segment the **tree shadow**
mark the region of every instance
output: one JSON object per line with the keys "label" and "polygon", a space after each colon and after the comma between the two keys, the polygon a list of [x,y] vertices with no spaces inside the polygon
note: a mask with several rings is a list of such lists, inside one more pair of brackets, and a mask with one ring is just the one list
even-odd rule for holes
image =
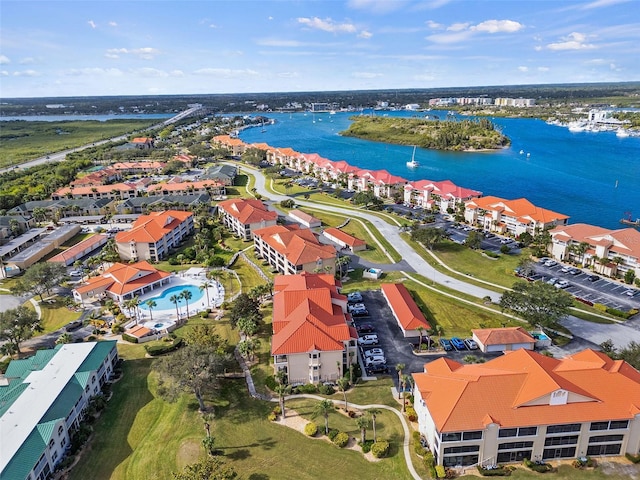
{"label": "tree shadow", "polygon": [[239,449],[231,453],[225,455],[225,457],[234,460],[244,460],[250,457],[252,455],[251,454],[248,449]]}
{"label": "tree shadow", "polygon": [[248,478],[248,480],[269,480],[270,478],[267,474],[261,473],[252,473]]}

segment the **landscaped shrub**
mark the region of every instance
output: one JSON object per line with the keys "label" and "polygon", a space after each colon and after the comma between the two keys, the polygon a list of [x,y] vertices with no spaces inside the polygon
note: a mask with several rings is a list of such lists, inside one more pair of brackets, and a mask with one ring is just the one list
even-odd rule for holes
{"label": "landscaped shrub", "polygon": [[323,395],[332,395],[335,393],[335,389],[330,385],[323,385],[325,384],[318,386],[318,392]]}
{"label": "landscaped shrub", "polygon": [[339,432],[332,440],[335,445],[341,448],[345,447],[349,441],[349,436],[347,433],[343,432]]}
{"label": "landscaped shrub", "polygon": [[372,439],[368,440],[367,439],[364,443],[360,442],[358,443],[361,447],[364,454],[369,453],[373,444],[374,443]]}
{"label": "landscaped shrub", "polygon": [[381,458],[385,457],[388,453],[390,444],[386,441],[379,440],[373,444],[371,448],[371,452],[375,458]]}
{"label": "landscaped shrub", "polygon": [[607,311],[607,306],[603,304],[599,303],[594,303],[593,306],[593,308],[604,313],[605,312]]}
{"label": "landscaped shrub", "polygon": [[485,255],[491,258],[499,258],[500,256],[500,255],[494,252],[488,250],[484,250],[483,253]]}
{"label": "landscaped shrub", "polygon": [[75,455],[66,455],[60,462],[56,467],[56,471],[64,470],[65,469],[71,466],[75,460]]}
{"label": "landscaped shrub", "polygon": [[117,334],[116,335],[124,332],[124,327],[122,324],[118,323],[117,323],[113,325],[111,329],[113,334]]}
{"label": "landscaped shrub", "polygon": [[633,463],[636,464],[640,463],[640,454],[634,455],[626,452],[625,457]]}
{"label": "landscaped shrub", "polygon": [[314,422],[310,422],[305,425],[304,432],[307,436],[314,436],[317,434],[318,430],[317,426]]}
{"label": "landscaped shrub", "polygon": [[436,465],[435,467],[436,473],[436,477],[439,478],[445,478],[446,476],[446,474],[445,467],[441,465]]}
{"label": "landscaped shrub", "polygon": [[510,476],[512,471],[511,469],[503,467],[494,468],[492,469],[486,469],[478,465],[478,470],[481,475],[486,476]]}
{"label": "landscaped shrub", "polygon": [[419,456],[423,456],[426,454],[427,450],[421,445],[419,441],[414,443],[414,452]]}
{"label": "landscaped shrub", "polygon": [[330,428],[327,436],[328,436],[329,439],[333,441],[333,440],[338,433],[340,433],[339,430]]}
{"label": "landscaped shrub", "polygon": [[175,350],[181,346],[183,342],[182,338],[176,338],[171,344],[163,345],[159,345],[145,346],[145,349],[150,356],[155,356],[164,354]]}
{"label": "landscaped shrub", "polygon": [[297,387],[298,394],[299,393],[310,394],[314,394],[319,392],[315,384],[305,384]]}
{"label": "landscaped shrub", "polygon": [[405,413],[409,421],[413,422],[417,421],[417,414],[414,408],[412,407],[406,407]]}
{"label": "landscaped shrub", "polygon": [[524,465],[532,470],[537,472],[540,473],[546,473],[552,471],[553,469],[552,465],[548,463],[539,463],[533,462],[528,459],[524,459]]}
{"label": "landscaped shrub", "polygon": [[423,462],[428,471],[431,478],[436,478],[437,475],[435,467],[435,460],[431,451],[427,451],[423,458]]}
{"label": "landscaped shrub", "polygon": [[413,431],[412,434],[412,440],[415,442],[419,443],[420,441],[421,435],[419,431]]}
{"label": "landscaped shrub", "polygon": [[264,383],[266,387],[272,391],[276,391],[275,390],[277,386],[277,381],[276,381],[274,376],[272,375],[267,377],[266,376]]}
{"label": "landscaped shrub", "polygon": [[137,338],[132,336],[125,333],[122,334],[122,339],[129,342],[134,343],[138,343],[138,339]]}
{"label": "landscaped shrub", "polygon": [[277,417],[276,413],[272,412],[271,411],[268,415],[268,420],[273,422],[274,421],[278,418]]}

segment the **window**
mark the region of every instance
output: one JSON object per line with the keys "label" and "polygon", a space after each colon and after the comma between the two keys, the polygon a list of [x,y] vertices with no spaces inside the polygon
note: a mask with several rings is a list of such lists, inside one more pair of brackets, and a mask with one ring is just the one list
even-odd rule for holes
{"label": "window", "polygon": [[498,437],[510,437],[517,436],[517,433],[518,429],[516,428],[510,428],[508,429],[501,429],[500,428]]}
{"label": "window", "polygon": [[532,450],[521,450],[517,451],[503,452],[497,454],[497,463],[521,462],[526,458],[531,458],[532,454]]}
{"label": "window", "polygon": [[628,419],[623,421],[612,421],[611,420],[609,429],[624,429],[628,428],[628,423],[629,423]]}
{"label": "window", "polygon": [[479,459],[479,455],[468,455],[464,456],[443,456],[443,466],[456,466],[458,465],[463,466],[468,466],[477,464]]}
{"label": "window", "polygon": [[576,444],[578,439],[577,434],[572,436],[568,436],[550,437],[545,439],[545,446],[564,445],[569,445]]}
{"label": "window", "polygon": [[533,436],[537,435],[537,427],[522,427],[518,429],[518,436]]}
{"label": "window", "polygon": [[551,425],[547,427],[547,434],[563,433],[570,432],[576,432],[581,430],[581,424],[577,423],[575,424],[571,424]]}
{"label": "window", "polygon": [[601,443],[618,441],[622,441],[624,436],[622,435],[597,435],[599,436],[594,436],[589,438],[589,443]]}
{"label": "window", "polygon": [[566,447],[564,448],[558,448],[544,449],[543,454],[543,459],[564,458],[568,458],[575,457],[576,447]]}
{"label": "window", "polygon": [[60,436],[63,432],[64,428],[61,424],[58,429],[58,436]]}
{"label": "window", "polygon": [[609,422],[592,422],[590,426],[590,430],[592,431],[599,430],[607,430],[609,427]]}
{"label": "window", "polygon": [[475,440],[482,439],[483,437],[483,432],[481,431],[472,431],[468,432],[463,432],[463,440]]}
{"label": "window", "polygon": [[521,442],[514,442],[502,443],[498,445],[498,450],[508,450],[515,449],[530,448],[534,445],[532,441],[523,441]]}
{"label": "window", "polygon": [[461,439],[461,434],[460,432],[456,432],[454,433],[443,433],[442,436],[442,442],[449,442],[460,441]]}
{"label": "window", "polygon": [[480,445],[469,445],[471,446],[466,446],[448,447],[444,449],[444,454],[462,453],[473,452],[478,452],[480,447],[478,446]]}
{"label": "window", "polygon": [[55,462],[58,456],[58,452],[56,451],[54,451],[52,455],[52,461]]}
{"label": "window", "polygon": [[590,445],[587,450],[587,455],[593,456],[602,455],[619,455],[621,450],[621,444],[617,444],[599,445]]}
{"label": "window", "polygon": [[49,449],[53,448],[54,444],[55,444],[54,439],[51,439],[49,443]]}

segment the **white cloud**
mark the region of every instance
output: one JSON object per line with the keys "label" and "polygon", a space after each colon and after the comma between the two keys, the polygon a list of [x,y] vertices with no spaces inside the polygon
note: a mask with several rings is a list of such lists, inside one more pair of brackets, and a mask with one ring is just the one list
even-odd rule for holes
{"label": "white cloud", "polygon": [[525,27],[518,22],[510,20],[488,20],[471,27],[471,30],[490,33],[512,33],[520,30]]}
{"label": "white cloud", "polygon": [[11,63],[10,59],[6,56],[4,55],[0,55],[0,65],[7,64]]}
{"label": "white cloud", "polygon": [[110,27],[117,27],[118,25],[115,21],[112,21],[108,22],[108,24]]}
{"label": "white cloud", "polygon": [[18,63],[22,65],[26,65],[33,64],[35,63],[35,59],[31,57],[26,57],[22,59],[21,59]]}
{"label": "white cloud", "polygon": [[273,20],[273,16],[269,16],[268,19],[269,21]]}
{"label": "white cloud", "polygon": [[23,71],[17,71],[13,72],[13,76],[22,77],[35,77],[40,76],[40,73],[34,70],[25,70]]}
{"label": "white cloud", "polygon": [[300,42],[295,40],[287,40],[279,39],[267,38],[265,39],[259,39],[256,43],[261,46],[280,47],[290,48],[297,47],[305,46],[304,42]]}
{"label": "white cloud", "polygon": [[144,77],[153,77],[162,78],[170,76],[168,73],[162,70],[157,69],[148,67],[145,67],[134,70],[134,73]]}
{"label": "white cloud", "polygon": [[9,76],[9,72],[5,70],[1,70],[3,71],[0,71],[0,76]]}
{"label": "white cloud", "polygon": [[430,20],[429,19],[426,23],[427,27],[431,29],[440,29],[444,26],[443,25],[434,21]]}
{"label": "white cloud", "polygon": [[543,50],[543,47],[539,45],[535,46],[534,49],[535,51],[539,51]]}
{"label": "white cloud", "polygon": [[196,75],[206,76],[229,79],[234,78],[239,78],[251,76],[254,77],[258,75],[258,72],[250,69],[238,69],[216,68],[202,68],[204,69],[199,69],[192,72]]}
{"label": "white cloud", "polygon": [[336,23],[331,18],[321,19],[317,17],[310,18],[306,17],[301,17],[296,20],[301,24],[310,28],[324,31],[332,33],[355,33],[357,30],[354,24],[348,23]]}
{"label": "white cloud", "polygon": [[114,68],[89,67],[85,68],[75,69],[70,69],[64,72],[64,75],[69,76],[98,76],[103,77],[105,76],[118,77],[123,75],[123,73],[120,69]]}
{"label": "white cloud", "polygon": [[577,32],[572,32],[567,36],[561,38],[562,42],[551,43],[546,46],[550,50],[558,51],[567,50],[577,50],[590,49],[597,48],[592,44],[585,43],[587,36],[584,34]]}
{"label": "white cloud", "polygon": [[380,73],[366,72],[354,72],[351,77],[365,79],[369,79],[378,78],[383,76],[384,75]]}
{"label": "white cloud", "polygon": [[455,23],[446,28],[447,31],[451,31],[456,32],[466,30],[469,26],[470,25],[467,21],[467,23]]}
{"label": "white cloud", "polygon": [[144,47],[142,48],[132,49],[122,48],[118,48],[108,49],[105,54],[106,58],[117,59],[122,55],[132,55],[145,60],[150,60],[154,58],[160,51],[156,49],[151,47]]}
{"label": "white cloud", "polygon": [[526,66],[518,66],[518,70],[521,72],[528,72],[529,68]]}
{"label": "white cloud", "polygon": [[211,24],[210,23],[209,28],[216,29],[219,27],[215,24]]}
{"label": "white cloud", "polygon": [[278,77],[283,78],[298,78],[299,76],[300,75],[296,72],[279,72],[277,75]]}
{"label": "white cloud", "polygon": [[358,35],[359,38],[368,39],[372,37],[374,35],[368,31],[364,30]]}
{"label": "white cloud", "polygon": [[373,13],[380,14],[389,13],[389,12],[403,8],[407,2],[398,0],[391,1],[387,0],[349,0],[348,7],[354,9],[367,10]]}
{"label": "white cloud", "polygon": [[93,20],[89,20],[87,23],[89,24],[92,29],[94,29],[98,26],[97,25]]}
{"label": "white cloud", "polygon": [[184,77],[184,72],[181,70],[173,70],[169,72],[169,75],[173,77]]}
{"label": "white cloud", "polygon": [[591,9],[611,6],[616,4],[625,3],[631,0],[597,0],[592,2],[591,2],[582,6],[581,9]]}
{"label": "white cloud", "polygon": [[537,68],[537,71],[542,72],[547,72],[551,69],[549,67],[541,66]]}

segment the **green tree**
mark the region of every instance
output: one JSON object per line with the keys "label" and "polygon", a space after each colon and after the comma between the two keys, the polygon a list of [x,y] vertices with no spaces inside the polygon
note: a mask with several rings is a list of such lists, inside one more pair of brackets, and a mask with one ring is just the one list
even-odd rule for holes
{"label": "green tree", "polygon": [[176,310],[176,318],[178,321],[180,316],[179,314],[179,310],[178,303],[179,303],[181,299],[181,295],[177,295],[173,294],[169,299],[172,303],[174,303]]}
{"label": "green tree", "polygon": [[152,311],[157,305],[157,303],[152,299],[150,299],[144,302],[145,304],[148,308],[150,316],[150,320],[153,321]]}
{"label": "green tree", "polygon": [[531,276],[535,272],[534,267],[534,262],[528,257],[522,256],[519,261],[518,264],[519,271],[522,276],[527,277]]}
{"label": "green tree", "polygon": [[215,285],[212,281],[208,280],[206,280],[200,284],[199,289],[202,293],[203,290],[206,294],[207,302],[207,306],[211,306],[210,298],[209,289],[210,288],[214,287]]}
{"label": "green tree", "polygon": [[470,231],[465,242],[465,245],[471,249],[475,250],[480,248],[481,247],[482,235],[480,232],[473,230],[471,231]]}
{"label": "green tree", "polygon": [[191,292],[191,291],[185,289],[180,293],[180,297],[184,299],[186,304],[186,306],[187,320],[189,317],[189,300],[191,300],[192,296],[193,296]]}
{"label": "green tree", "polygon": [[401,397],[401,387],[403,372],[406,367],[407,366],[403,363],[397,363],[395,367],[396,370],[398,375],[398,399],[402,398]]}
{"label": "green tree", "polygon": [[188,329],[184,328],[184,340],[187,345],[195,346],[208,349],[216,352],[220,354],[225,354],[228,350],[228,345],[227,340],[223,339],[216,331],[215,325],[207,324],[197,324]]}
{"label": "green tree", "polygon": [[445,232],[441,228],[433,227],[428,227],[424,228],[416,228],[412,229],[411,234],[411,239],[421,243],[430,250],[432,250],[436,243],[440,242],[445,236]]}
{"label": "green tree", "polygon": [[10,309],[0,313],[0,341],[4,340],[8,342],[2,346],[2,352],[5,354],[21,353],[19,346],[21,342],[32,337],[34,333],[43,332],[41,321],[35,311],[23,306],[20,306],[14,309]]}
{"label": "green tree", "polygon": [[259,339],[255,338],[248,338],[238,343],[238,350],[243,356],[247,357],[251,362],[254,358],[255,351],[259,348],[260,344]]}
{"label": "green tree", "polygon": [[259,303],[254,299],[252,299],[247,293],[241,293],[234,302],[230,312],[230,323],[232,328],[236,328],[237,323],[240,318],[251,318],[255,319],[257,323],[261,322],[262,316],[261,318]]}
{"label": "green tree", "polygon": [[544,282],[523,282],[519,281],[514,284],[511,291],[504,292],[499,303],[502,311],[510,311],[520,316],[532,326],[550,326],[562,317],[568,314],[573,303],[573,298],[569,293]]}
{"label": "green tree", "polygon": [[205,394],[213,391],[219,386],[218,379],[230,362],[228,354],[221,354],[214,350],[197,345],[188,345],[163,358],[157,365],[157,369],[160,377],[159,382],[159,393],[168,400],[176,399],[181,392],[190,392],[194,394],[199,403],[200,411],[206,411],[204,400]]}
{"label": "green tree", "polygon": [[291,393],[291,386],[287,384],[286,374],[283,370],[279,370],[275,376],[277,384],[276,383],[275,391],[278,395],[282,418],[285,419],[285,397]]}
{"label": "green tree", "polygon": [[369,419],[365,416],[360,416],[355,419],[356,424],[359,429],[361,433],[361,443],[364,445],[366,441],[366,431],[369,425]]}
{"label": "green tree", "polygon": [[237,474],[233,468],[225,464],[222,460],[217,457],[208,456],[207,458],[199,462],[185,466],[181,472],[173,472],[172,476],[174,480],[232,480],[236,478]]}
{"label": "green tree", "polygon": [[640,370],[640,343],[632,340],[626,347],[619,349],[615,348],[611,340],[607,340],[601,344],[602,351],[615,360],[624,360],[637,370]]}
{"label": "green tree", "polygon": [[344,377],[342,377],[338,379],[336,383],[339,390],[343,393],[345,405],[345,412],[348,412],[347,391],[350,387],[350,383],[348,379]]}
{"label": "green tree", "polygon": [[65,332],[60,335],[56,340],[56,344],[67,344],[72,342],[73,340],[73,336],[69,333]]}
{"label": "green tree", "polygon": [[381,410],[377,408],[371,408],[367,410],[369,411],[367,412],[371,415],[373,434],[373,438],[374,444],[377,440],[376,433],[376,425],[377,415],[381,413]]}
{"label": "green tree", "polygon": [[44,299],[43,294],[51,295],[51,289],[59,284],[66,277],[66,270],[65,266],[59,263],[43,262],[39,262],[26,269],[22,278],[16,285],[14,289],[15,293],[25,293],[30,292],[39,296],[41,301]]}
{"label": "green tree", "polygon": [[314,408],[314,415],[313,413],[314,418],[321,415],[324,419],[325,427],[325,435],[328,435],[329,431],[329,423],[328,419],[329,417],[329,413],[335,409],[334,405],[332,401],[328,399],[323,399],[316,404]]}
{"label": "green tree", "polygon": [[255,335],[259,330],[259,325],[254,317],[243,317],[237,320],[236,326],[240,332],[244,333],[245,336],[251,337]]}

